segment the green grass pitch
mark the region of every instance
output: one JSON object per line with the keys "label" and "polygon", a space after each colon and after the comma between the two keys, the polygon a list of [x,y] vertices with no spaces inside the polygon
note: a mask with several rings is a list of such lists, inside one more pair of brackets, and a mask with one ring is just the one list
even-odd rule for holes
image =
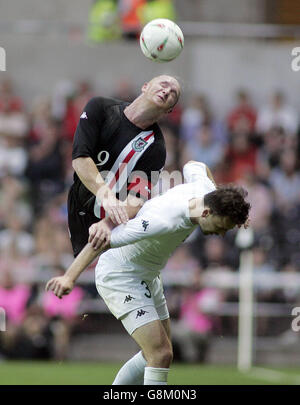
{"label": "green grass pitch", "polygon": [[[9,361],[0,363],[0,385],[107,385],[111,385],[115,375],[122,364],[65,362],[27,362]],[[290,368],[282,369],[270,369],[270,376],[268,373],[268,369],[264,371],[263,376],[257,377],[255,370],[250,373],[240,373],[234,366],[230,366],[173,364],[170,372],[168,381],[169,385],[244,385],[283,384],[296,384],[300,376],[300,369]]]}

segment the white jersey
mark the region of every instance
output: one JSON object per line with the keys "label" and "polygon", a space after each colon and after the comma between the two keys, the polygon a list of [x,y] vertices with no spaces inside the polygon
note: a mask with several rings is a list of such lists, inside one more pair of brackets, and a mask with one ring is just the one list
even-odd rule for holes
{"label": "white jersey", "polygon": [[125,225],[120,225],[113,230],[111,236],[111,249],[100,256],[96,269],[96,279],[116,279],[117,273],[119,277],[138,274],[141,279],[150,281],[157,277],[171,255],[179,244],[187,238],[196,227],[191,221],[189,214],[189,201],[194,198],[203,198],[205,194],[215,190],[215,186],[207,176],[205,164],[195,163],[184,165],[184,177],[188,183],[176,186],[165,193],[146,202],[140,210],[135,218],[131,220]]}

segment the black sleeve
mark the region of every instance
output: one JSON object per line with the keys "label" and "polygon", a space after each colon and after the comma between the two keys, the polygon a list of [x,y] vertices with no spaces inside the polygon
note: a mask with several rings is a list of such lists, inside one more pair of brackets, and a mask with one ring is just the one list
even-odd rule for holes
{"label": "black sleeve", "polygon": [[95,152],[97,143],[99,139],[101,127],[103,125],[105,117],[104,112],[103,103],[101,103],[101,98],[92,98],[87,104],[84,109],[77,126],[74,138],[73,144],[72,159],[75,159],[79,157],[92,157]]}
{"label": "black sleeve", "polygon": [[129,178],[128,187],[128,192],[136,196],[145,200],[149,199],[152,187],[155,186],[158,180],[160,172],[161,172],[165,164],[166,156],[166,152],[164,139],[162,134],[145,152],[139,160],[136,165],[134,170],[131,174]]}

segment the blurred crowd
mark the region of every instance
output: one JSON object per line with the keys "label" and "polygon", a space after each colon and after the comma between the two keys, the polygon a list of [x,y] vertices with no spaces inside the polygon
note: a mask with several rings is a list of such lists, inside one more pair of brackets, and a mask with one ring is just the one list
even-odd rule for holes
{"label": "blurred crowd", "polygon": [[[0,306],[6,310],[7,333],[0,333],[0,355],[9,358],[53,358],[62,359],[67,356],[71,334],[83,327],[79,317],[84,307],[88,313],[86,302],[100,300],[93,284],[93,270],[87,271],[90,282],[78,285],[70,295],[61,300],[44,291],[45,282],[51,277],[63,273],[73,259],[67,224],[67,194],[73,175],[71,163],[72,139],[80,116],[87,101],[95,95],[91,84],[85,80],[79,83],[59,82],[48,97],[41,97],[26,105],[14,88],[14,83],[7,78],[0,83]],[[169,172],[180,170],[188,160],[202,161],[210,167],[218,184],[232,182],[245,186],[252,207],[250,217],[254,235],[254,274],[298,273],[300,269],[300,226],[299,111],[289,103],[288,95],[279,90],[266,95],[264,105],[255,105],[251,100],[251,89],[238,89],[234,100],[228,100],[227,115],[220,117],[211,109],[209,96],[205,94],[189,95],[187,104],[179,103],[161,124],[167,147],[167,158],[165,169]],[[171,315],[174,320],[174,343],[178,345],[178,355],[187,361],[197,358],[204,360],[209,336],[216,334],[232,334],[237,325],[217,316],[223,303],[237,301],[237,290],[233,287],[221,290],[205,284],[205,274],[212,274],[219,278],[238,271],[239,265],[239,250],[235,244],[236,231],[231,231],[224,237],[204,237],[198,229],[172,256],[162,274]],[[276,289],[256,287],[257,299],[266,302],[298,303],[300,296],[300,288],[294,285],[290,288]],[[137,95],[134,87],[126,81],[120,81],[110,96],[129,101]],[[263,322],[261,326],[262,333],[268,333],[268,323]],[[180,342],[190,339],[187,351]]]}

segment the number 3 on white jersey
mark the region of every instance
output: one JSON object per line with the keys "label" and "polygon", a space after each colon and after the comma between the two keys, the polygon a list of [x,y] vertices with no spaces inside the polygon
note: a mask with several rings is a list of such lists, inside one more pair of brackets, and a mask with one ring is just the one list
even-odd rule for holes
{"label": "number 3 on white jersey", "polygon": [[101,166],[105,164],[109,159],[109,152],[107,151],[100,151],[97,156],[97,158],[99,162],[99,163],[95,165],[97,166]]}

